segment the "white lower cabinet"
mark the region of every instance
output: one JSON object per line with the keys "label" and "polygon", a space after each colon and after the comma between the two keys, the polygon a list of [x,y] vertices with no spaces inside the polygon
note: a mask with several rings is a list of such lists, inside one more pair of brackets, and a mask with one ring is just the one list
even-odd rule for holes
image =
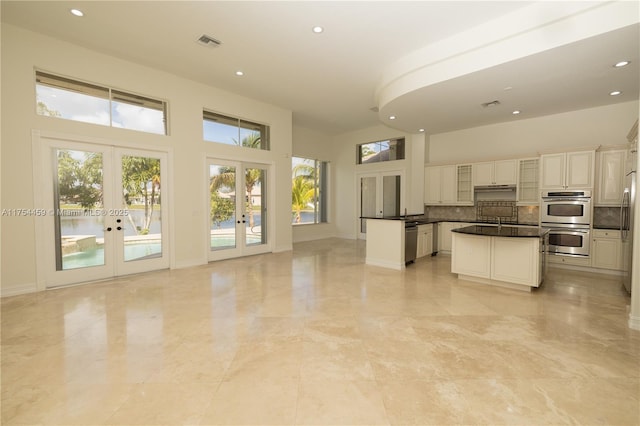
{"label": "white lower cabinet", "polygon": [[429,255],[433,252],[433,224],[428,224],[424,225],[419,225],[418,228],[417,245],[417,249],[416,258],[420,258]]}
{"label": "white lower cabinet", "polygon": [[480,236],[457,233],[453,233],[452,262],[452,272],[458,274],[460,278],[489,284],[530,291],[532,287],[538,287],[543,277],[543,272],[541,268],[540,238],[528,238]]}
{"label": "white lower cabinet", "polygon": [[491,278],[496,280],[519,284],[529,285],[539,282],[539,240],[532,238],[494,238],[492,240]]}
{"label": "white lower cabinet", "polygon": [[460,228],[472,225],[471,223],[459,222],[439,222],[438,225],[438,252],[446,253],[450,253],[452,248],[452,229]]}
{"label": "white lower cabinet", "polygon": [[455,233],[452,239],[452,272],[459,274],[488,279],[491,277],[491,237],[479,236]]}
{"label": "white lower cabinet", "polygon": [[621,254],[622,250],[622,244],[620,231],[614,230],[596,230],[598,229],[592,231],[593,238],[591,244],[591,266],[595,268],[618,270],[622,268]]}

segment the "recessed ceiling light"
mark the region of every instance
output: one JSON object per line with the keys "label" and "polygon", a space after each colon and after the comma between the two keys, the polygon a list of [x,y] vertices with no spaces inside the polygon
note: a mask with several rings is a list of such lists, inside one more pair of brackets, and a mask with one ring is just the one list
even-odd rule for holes
{"label": "recessed ceiling light", "polygon": [[629,64],[631,62],[629,61],[621,61],[617,63],[613,66],[618,68],[623,67]]}
{"label": "recessed ceiling light", "polygon": [[615,90],[617,91],[613,91],[609,93],[609,95],[614,96],[620,95],[623,92],[619,91]]}
{"label": "recessed ceiling light", "polygon": [[243,76],[244,74],[244,72],[240,70],[239,70],[235,72],[235,75],[238,76]]}
{"label": "recessed ceiling light", "polygon": [[77,9],[71,9],[70,12],[72,14],[75,16],[80,17],[84,16],[84,14],[81,10]]}
{"label": "recessed ceiling light", "polygon": [[514,115],[517,115],[521,113],[521,111],[519,110],[515,110],[511,113]]}
{"label": "recessed ceiling light", "polygon": [[417,131],[422,132],[426,131],[425,130],[424,128],[421,128]]}
{"label": "recessed ceiling light", "polygon": [[392,115],[390,116],[389,117],[390,120],[395,120],[396,118],[396,116],[394,115]]}
{"label": "recessed ceiling light", "polygon": [[322,33],[324,30],[324,28],[320,26],[314,26],[312,29],[313,32],[316,33]]}

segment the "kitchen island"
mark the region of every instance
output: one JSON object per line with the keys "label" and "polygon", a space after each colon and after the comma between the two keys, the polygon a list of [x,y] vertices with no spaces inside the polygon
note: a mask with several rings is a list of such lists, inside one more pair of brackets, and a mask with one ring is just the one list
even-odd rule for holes
{"label": "kitchen island", "polygon": [[[434,231],[437,235],[437,227],[435,231],[432,224],[437,224],[437,220],[431,220],[415,215],[410,216],[400,216],[385,218],[361,218],[366,220],[367,233],[366,244],[366,264],[399,270],[403,269],[417,257],[425,256],[438,249],[432,245]],[[416,231],[413,235],[406,231],[412,228]],[[407,238],[413,238],[413,243],[407,244]]]}
{"label": "kitchen island", "polygon": [[486,284],[527,291],[539,286],[543,281],[546,267],[545,252],[546,241],[548,237],[548,230],[540,227],[498,226],[475,225],[452,230],[452,258],[451,267],[452,273],[458,274],[458,278]]}

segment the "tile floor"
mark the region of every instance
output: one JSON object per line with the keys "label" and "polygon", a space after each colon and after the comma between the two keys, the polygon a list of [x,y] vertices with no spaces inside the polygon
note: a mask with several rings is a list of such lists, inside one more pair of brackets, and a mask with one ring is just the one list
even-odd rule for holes
{"label": "tile floor", "polygon": [[403,272],[365,266],[363,242],[329,239],[295,245],[294,251],[219,262],[188,269],[156,272],[98,283],[2,299],[1,424],[6,425],[70,424],[85,425],[342,424],[439,424],[640,424],[640,332],[626,328],[628,299],[615,277],[552,269],[543,288],[528,294],[458,280],[450,272],[450,257],[424,258]]}

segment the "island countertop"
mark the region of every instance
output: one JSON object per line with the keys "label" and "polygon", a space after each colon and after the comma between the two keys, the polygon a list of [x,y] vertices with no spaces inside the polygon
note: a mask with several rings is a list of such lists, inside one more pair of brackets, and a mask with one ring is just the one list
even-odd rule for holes
{"label": "island countertop", "polygon": [[549,228],[537,227],[509,226],[505,225],[499,226],[477,225],[474,225],[451,230],[452,232],[465,234],[482,236],[505,237],[532,238],[538,238],[542,237],[549,232]]}

